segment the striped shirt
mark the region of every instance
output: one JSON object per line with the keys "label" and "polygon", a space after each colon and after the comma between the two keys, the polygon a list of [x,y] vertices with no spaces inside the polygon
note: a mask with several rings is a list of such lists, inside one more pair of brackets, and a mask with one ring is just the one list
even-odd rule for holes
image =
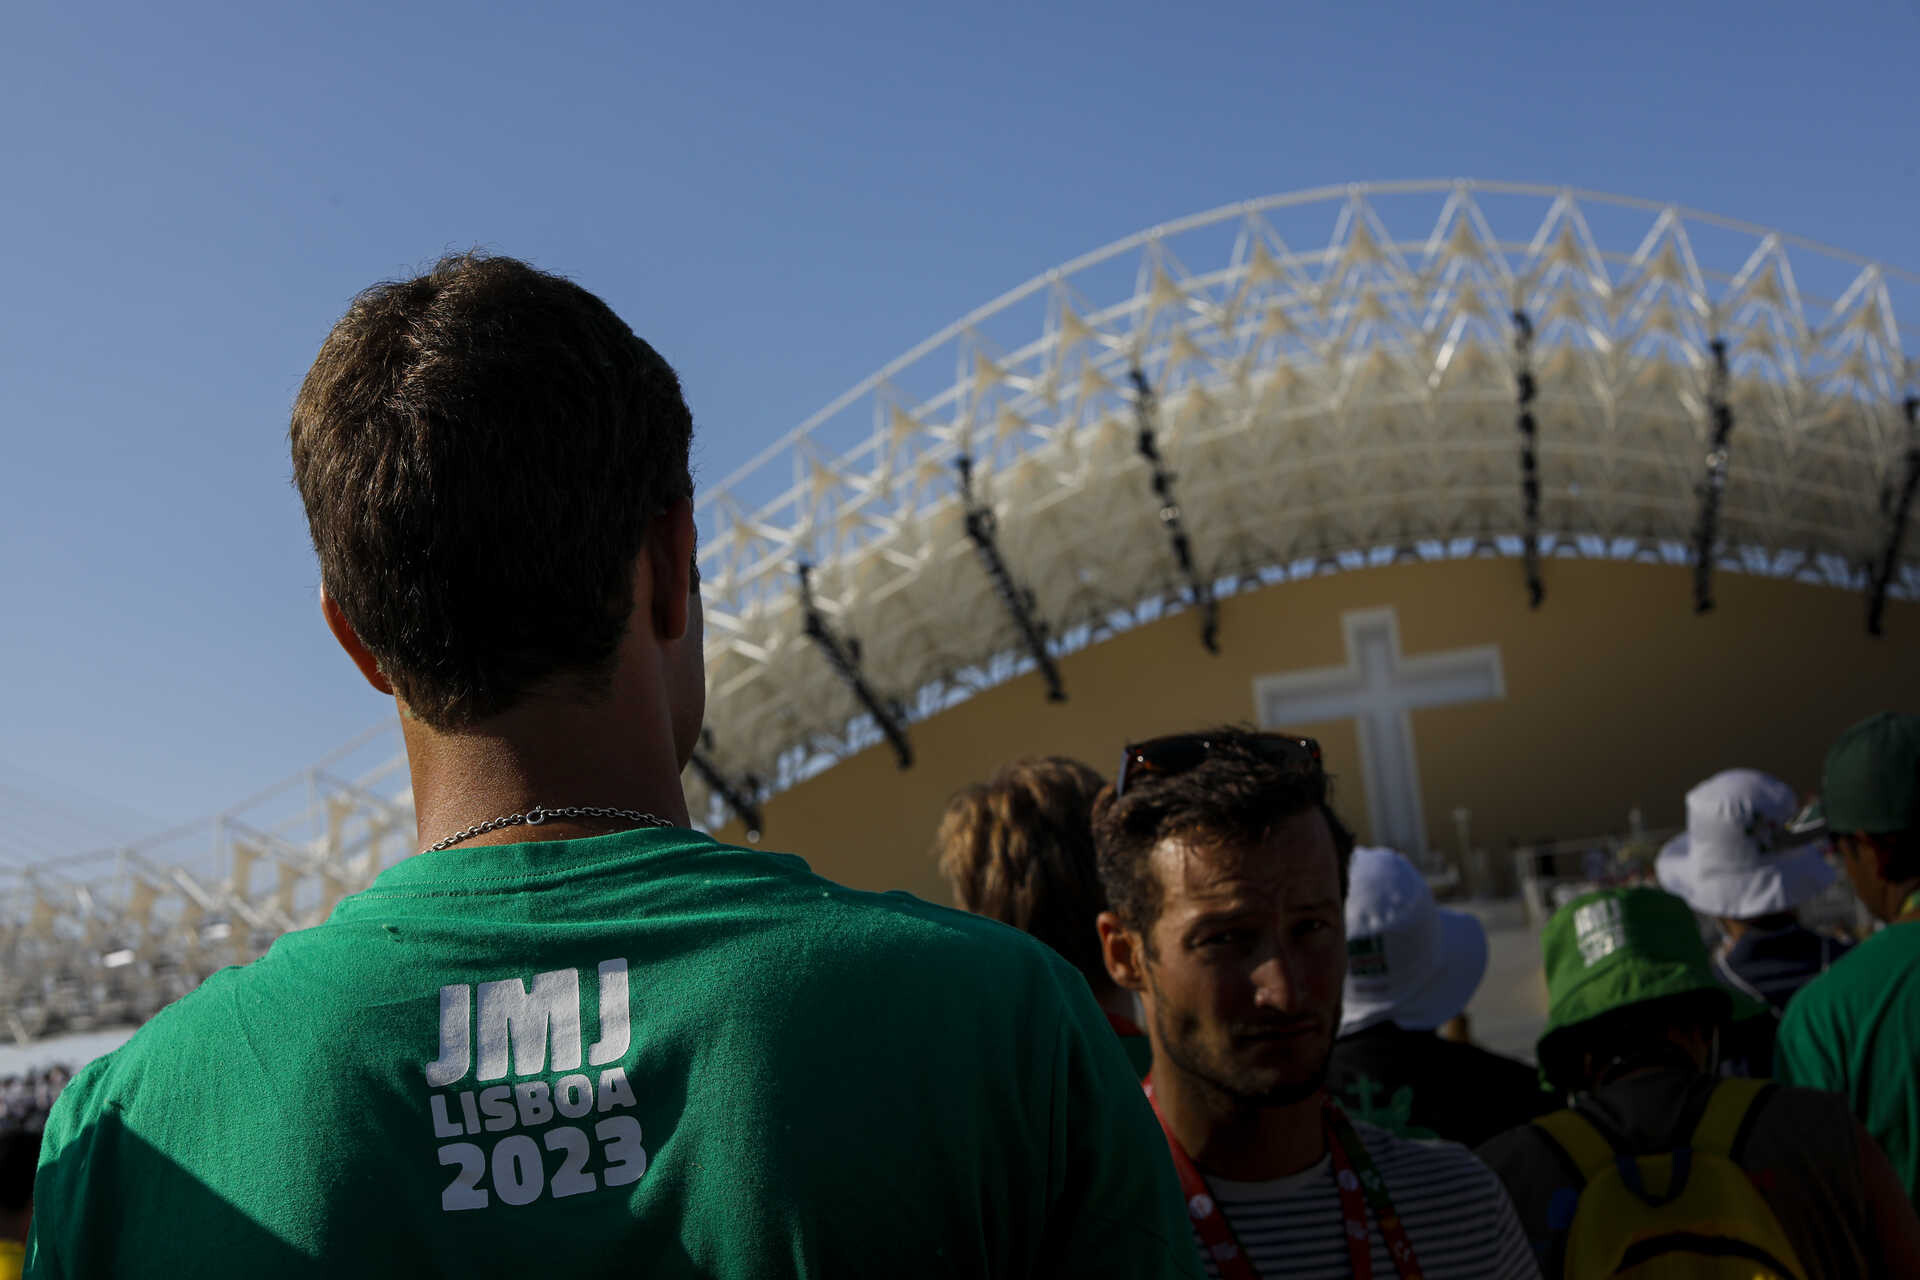
{"label": "striped shirt", "polygon": [[[1504,1187],[1495,1174],[1464,1147],[1449,1142],[1404,1140],[1370,1124],[1354,1124],[1386,1183],[1424,1276],[1439,1280],[1451,1277],[1539,1280],[1537,1263]],[[1240,1182],[1208,1177],[1209,1189],[1259,1273],[1267,1280],[1282,1276],[1310,1280],[1345,1280],[1351,1274],[1344,1237],[1342,1212],[1329,1156],[1295,1175],[1261,1182]],[[1398,1275],[1371,1211],[1368,1216],[1375,1278],[1391,1280]],[[1210,1277],[1221,1274],[1196,1233],[1195,1240]]]}

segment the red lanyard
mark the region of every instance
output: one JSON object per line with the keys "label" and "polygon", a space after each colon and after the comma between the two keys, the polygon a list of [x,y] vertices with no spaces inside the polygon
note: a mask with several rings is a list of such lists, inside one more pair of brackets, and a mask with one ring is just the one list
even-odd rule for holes
{"label": "red lanyard", "polygon": [[[1354,1280],[1372,1280],[1372,1257],[1366,1214],[1370,1204],[1388,1251],[1402,1280],[1422,1280],[1423,1276],[1403,1225],[1393,1207],[1384,1181],[1344,1113],[1330,1097],[1325,1108],[1325,1134],[1342,1211],[1344,1239]],[[1259,1273],[1238,1242],[1225,1215],[1210,1193],[1204,1178],[1160,1112],[1150,1078],[1142,1084],[1165,1135],[1191,1219],[1222,1280],[1260,1280]]]}
{"label": "red lanyard", "polygon": [[1371,1280],[1371,1254],[1365,1222],[1365,1205],[1371,1206],[1384,1242],[1402,1280],[1422,1280],[1423,1275],[1405,1228],[1394,1208],[1385,1181],[1345,1113],[1331,1097],[1327,1098],[1324,1112],[1329,1150],[1341,1201],[1349,1256],[1355,1280]]}

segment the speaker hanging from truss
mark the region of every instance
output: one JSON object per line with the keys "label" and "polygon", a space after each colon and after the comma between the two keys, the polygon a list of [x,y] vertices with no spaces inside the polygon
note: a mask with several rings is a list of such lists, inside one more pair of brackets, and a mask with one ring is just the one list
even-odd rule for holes
{"label": "speaker hanging from truss", "polygon": [[1534,331],[1528,313],[1522,309],[1514,311],[1517,415],[1517,424],[1521,439],[1520,457],[1523,516],[1522,544],[1525,579],[1531,608],[1538,609],[1545,593],[1540,570],[1539,541],[1540,486],[1537,459],[1537,422],[1532,406],[1537,394],[1537,383],[1531,367],[1531,349]]}
{"label": "speaker hanging from truss", "polygon": [[1728,441],[1734,422],[1729,396],[1729,374],[1725,340],[1716,336],[1710,343],[1713,364],[1708,395],[1709,414],[1712,425],[1711,446],[1706,458],[1706,473],[1696,492],[1701,502],[1694,538],[1694,589],[1696,614],[1713,610],[1712,583],[1713,555],[1718,532],[1719,509],[1725,486],[1729,459]]}
{"label": "speaker hanging from truss", "polygon": [[703,728],[699,745],[691,753],[689,765],[700,778],[710,793],[720,801],[724,808],[742,823],[749,842],[757,842],[763,830],[762,814],[754,797],[761,793],[761,780],[750,772],[736,779],[721,770],[712,759],[713,733]]}
{"label": "speaker hanging from truss", "polygon": [[1157,446],[1157,434],[1154,424],[1157,414],[1157,399],[1143,371],[1135,364],[1129,375],[1135,389],[1135,408],[1138,427],[1137,450],[1150,466],[1152,487],[1159,500],[1158,518],[1167,530],[1176,562],[1188,586],[1191,602],[1202,616],[1202,643],[1209,653],[1218,654],[1218,606],[1210,583],[1203,580],[1194,563],[1190,538],[1184,528],[1181,508],[1174,493],[1174,474],[1166,470]]}
{"label": "speaker hanging from truss", "polygon": [[811,566],[803,562],[796,565],[806,635],[817,644],[835,671],[848,686],[860,704],[874,719],[877,727],[893,748],[900,770],[911,767],[914,757],[905,726],[905,708],[880,697],[868,683],[861,669],[860,645],[853,637],[843,639],[833,632],[813,599],[810,583]]}
{"label": "speaker hanging from truss", "polygon": [[1905,458],[1905,473],[1897,495],[1890,490],[1882,494],[1882,509],[1889,519],[1886,539],[1871,578],[1868,612],[1868,632],[1875,636],[1883,635],[1883,618],[1888,589],[1898,568],[1901,551],[1917,488],[1920,488],[1920,397],[1910,395],[1904,401],[1908,442]]}
{"label": "speaker hanging from truss", "polygon": [[1011,576],[995,540],[998,520],[986,504],[977,500],[972,487],[972,458],[962,452],[956,459],[967,536],[972,542],[999,599],[1018,629],[1046,684],[1048,701],[1060,702],[1066,699],[1059,670],[1046,645],[1048,628],[1034,613],[1036,603],[1032,592],[1020,586]]}

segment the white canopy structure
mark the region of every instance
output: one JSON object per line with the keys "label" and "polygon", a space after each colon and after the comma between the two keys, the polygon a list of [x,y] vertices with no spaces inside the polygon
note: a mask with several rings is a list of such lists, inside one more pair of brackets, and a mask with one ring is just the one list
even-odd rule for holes
{"label": "white canopy structure", "polygon": [[[1894,306],[1920,303],[1920,277],[1760,227],[1637,200],[1545,187],[1459,181],[1347,185],[1241,203],[1150,229],[1041,274],[934,335],[835,400],[700,498],[710,731],[688,785],[695,812],[714,822],[891,735],[909,750],[912,721],[1126,627],[1186,609],[1203,644],[1209,600],[1255,586],[1390,561],[1515,556],[1515,593],[1539,580],[1553,608],[1553,556],[1690,561],[1704,538],[1707,569],[1803,578],[1859,592],[1863,623],[1874,590],[1920,598],[1920,560],[1891,551],[1901,488],[1920,461],[1911,397],[1920,364],[1902,348]],[[391,724],[214,820],[123,849],[70,852],[0,874],[0,1037],[23,1039],[143,1016],[221,964],[252,957],[282,930],[313,921],[411,847],[411,799]],[[1704,577],[1676,611],[1711,599]]]}
{"label": "white canopy structure", "polygon": [[[1809,579],[1865,590],[1886,544],[1914,428],[1906,402],[1918,365],[1902,351],[1894,295],[1912,304],[1919,277],[1766,229],[1654,203],[1556,188],[1456,181],[1350,185],[1245,202],[1150,229],[1039,275],[923,342],[842,396],[702,497],[711,762],[724,776],[777,790],[878,739],[880,721],[808,632],[795,566],[808,563],[819,620],[860,642],[858,673],[870,698],[902,725],[1039,662],[967,533],[956,459],[971,459],[974,492],[993,514],[995,549],[1030,622],[1044,628],[1049,655],[1242,587],[1395,559],[1514,553],[1688,561],[1703,529],[1702,489],[1714,489],[1710,567]],[[1537,519],[1527,517],[1518,400],[1529,369],[1539,485]],[[1173,502],[1139,448],[1141,372]],[[1911,553],[1893,565],[1891,594],[1912,597],[1920,571]],[[1174,519],[1189,539],[1194,573],[1183,573],[1170,537]],[[1715,444],[1715,404],[1732,411],[1724,447]]]}

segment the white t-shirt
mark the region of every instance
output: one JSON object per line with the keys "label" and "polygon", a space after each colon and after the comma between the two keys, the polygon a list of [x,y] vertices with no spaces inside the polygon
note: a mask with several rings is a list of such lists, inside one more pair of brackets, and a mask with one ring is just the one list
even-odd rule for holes
{"label": "white t-shirt", "polygon": [[[1450,1142],[1406,1140],[1357,1120],[1354,1125],[1384,1180],[1424,1275],[1432,1280],[1494,1278],[1498,1280],[1539,1280],[1539,1268],[1502,1182],[1466,1148]],[[1261,1182],[1241,1182],[1209,1177],[1208,1187],[1261,1276],[1304,1280],[1344,1280],[1351,1275],[1344,1237],[1342,1212],[1329,1156],[1297,1174]],[[1375,1280],[1393,1280],[1398,1274],[1370,1208],[1367,1214]],[[1221,1274],[1196,1233],[1195,1240],[1211,1277]]]}

